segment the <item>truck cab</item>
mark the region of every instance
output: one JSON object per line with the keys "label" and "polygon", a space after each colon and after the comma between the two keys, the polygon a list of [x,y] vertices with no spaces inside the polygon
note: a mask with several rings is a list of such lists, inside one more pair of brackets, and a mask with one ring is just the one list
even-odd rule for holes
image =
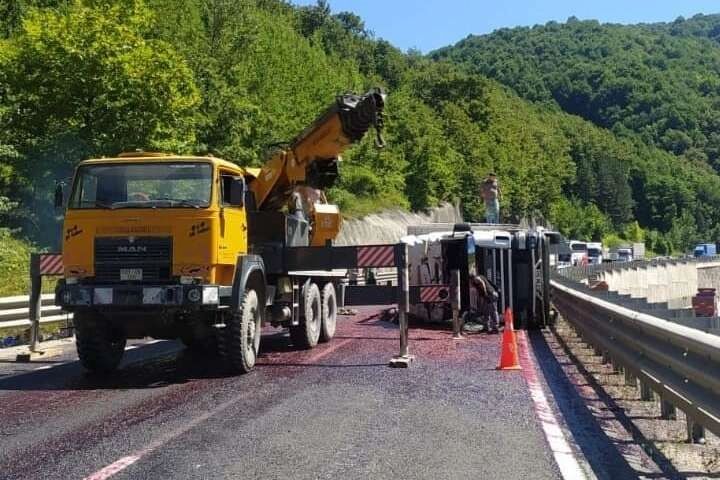
{"label": "truck cab", "polygon": [[630,248],[618,248],[617,251],[617,262],[623,263],[626,262],[632,262],[634,259],[633,254],[633,250]]}
{"label": "truck cab", "polygon": [[697,258],[698,257],[706,257],[713,256],[717,255],[716,245],[713,243],[704,243],[696,245],[693,251],[693,256]]}
{"label": "truck cab", "polygon": [[[76,169],[69,197],[64,225],[63,252],[66,284],[81,286],[90,282],[112,285],[127,282],[134,284],[156,283],[160,285],[231,284],[234,272],[236,255],[247,251],[247,219],[245,213],[246,182],[252,178],[251,172],[229,162],[213,157],[189,157],[155,153],[126,153],[115,158],[87,160],[80,163]],[[168,289],[163,295],[146,296],[147,301],[168,301]],[[206,298],[217,298],[215,294],[206,293]],[[177,298],[172,302],[184,302],[187,298]],[[70,293],[64,296],[72,301],[73,297]]]}
{"label": "truck cab", "polygon": [[571,264],[574,266],[582,266],[588,264],[588,244],[585,242],[574,240],[569,240],[569,247],[571,251]]}
{"label": "truck cab", "polygon": [[587,242],[588,262],[590,264],[603,264],[603,254],[602,243],[598,242]]}
{"label": "truck cab", "polygon": [[[68,200],[64,224],[63,249],[64,276],[56,289],[56,303],[68,311],[74,312],[76,329],[79,352],[89,357],[85,365],[98,370],[110,370],[128,338],[180,338],[192,348],[211,343],[212,335],[211,326],[217,323],[217,313],[229,307],[238,254],[247,253],[246,182],[252,179],[253,172],[226,161],[212,157],[179,156],[160,153],[132,152],[117,157],[87,160],[77,165]],[[116,340],[101,345],[97,340],[98,332],[102,337]]]}

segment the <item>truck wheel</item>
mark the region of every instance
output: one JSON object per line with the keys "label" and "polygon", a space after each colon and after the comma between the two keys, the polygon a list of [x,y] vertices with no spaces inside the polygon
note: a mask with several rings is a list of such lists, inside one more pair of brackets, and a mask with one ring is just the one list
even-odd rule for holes
{"label": "truck wheel", "polygon": [[262,324],[262,320],[257,292],[253,289],[247,289],[243,295],[238,311],[228,316],[225,329],[224,347],[222,350],[231,371],[235,373],[247,373],[254,367],[259,350]]}
{"label": "truck wheel", "polygon": [[74,322],[76,333],[76,347],[79,358],[83,366],[89,371],[103,373],[107,373],[116,369],[122,358],[126,344],[126,338],[122,333],[111,330],[109,323],[96,313],[79,311],[74,314]]}
{"label": "truck wheel", "polygon": [[333,283],[327,283],[323,288],[321,295],[322,309],[322,318],[320,336],[319,340],[322,342],[327,342],[333,338],[336,329],[337,315],[337,301],[335,289]]}
{"label": "truck wheel", "polygon": [[320,337],[322,312],[320,291],[318,287],[315,283],[311,283],[305,290],[303,297],[304,316],[300,320],[300,324],[296,326],[291,326],[290,331],[291,341],[296,348],[303,349],[309,349],[316,346]]}

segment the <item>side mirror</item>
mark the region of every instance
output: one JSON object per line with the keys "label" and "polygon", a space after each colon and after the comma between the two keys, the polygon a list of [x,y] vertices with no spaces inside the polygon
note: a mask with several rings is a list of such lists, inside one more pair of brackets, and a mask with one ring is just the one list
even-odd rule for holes
{"label": "side mirror", "polygon": [[241,207],[244,205],[245,187],[245,182],[243,177],[239,176],[235,177],[231,177],[230,184],[228,203],[229,205],[237,207]]}
{"label": "side mirror", "polygon": [[56,184],[56,186],[54,196],[54,204],[55,208],[62,208],[64,204],[64,184],[61,182]]}

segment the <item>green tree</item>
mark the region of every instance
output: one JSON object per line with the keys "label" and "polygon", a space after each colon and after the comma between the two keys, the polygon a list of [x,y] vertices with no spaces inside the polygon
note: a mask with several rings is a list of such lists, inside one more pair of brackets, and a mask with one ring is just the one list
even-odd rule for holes
{"label": "green tree", "polygon": [[92,7],[80,2],[73,3],[65,13],[52,9],[29,8],[24,21],[22,33],[7,42],[0,63],[0,89],[5,93],[2,107],[4,128],[0,136],[0,142],[13,146],[19,155],[13,165],[18,174],[34,182],[28,195],[40,203],[32,210],[43,213],[39,205],[47,201],[51,178],[66,176],[75,162],[88,156],[114,154],[127,149],[146,148],[186,152],[195,144],[196,107],[201,101],[190,70],[169,44],[143,38],[152,28],[152,12],[139,0]]}

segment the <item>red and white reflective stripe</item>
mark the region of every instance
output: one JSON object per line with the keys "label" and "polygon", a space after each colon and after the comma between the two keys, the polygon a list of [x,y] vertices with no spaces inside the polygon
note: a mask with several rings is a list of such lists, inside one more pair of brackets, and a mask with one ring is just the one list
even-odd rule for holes
{"label": "red and white reflective stripe", "polygon": [[394,245],[389,245],[385,246],[373,246],[357,247],[357,267],[391,267],[395,266]]}
{"label": "red and white reflective stripe", "polygon": [[446,301],[449,297],[449,287],[445,285],[436,285],[432,286],[420,286],[420,302],[425,303],[441,302]]}
{"label": "red and white reflective stripe", "polygon": [[63,271],[62,254],[44,254],[40,256],[40,275],[62,275]]}

